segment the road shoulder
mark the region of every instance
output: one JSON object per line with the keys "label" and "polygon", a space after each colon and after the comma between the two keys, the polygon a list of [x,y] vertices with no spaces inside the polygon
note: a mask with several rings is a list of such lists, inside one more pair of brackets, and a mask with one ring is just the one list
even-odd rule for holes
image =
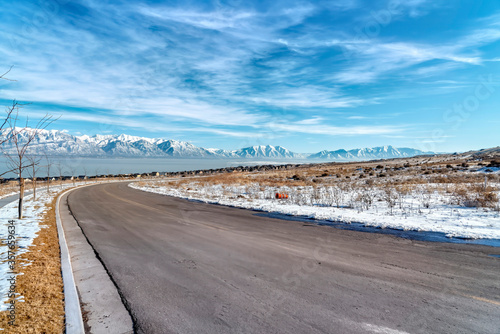
{"label": "road shoulder", "polygon": [[115,333],[126,334],[133,333],[133,323],[129,313],[123,304],[116,287],[112,281],[103,265],[96,256],[94,250],[88,242],[77,222],[72,215],[67,204],[67,198],[69,194],[65,194],[61,199],[60,213],[72,264],[74,277],[86,323],[86,332],[91,333]]}

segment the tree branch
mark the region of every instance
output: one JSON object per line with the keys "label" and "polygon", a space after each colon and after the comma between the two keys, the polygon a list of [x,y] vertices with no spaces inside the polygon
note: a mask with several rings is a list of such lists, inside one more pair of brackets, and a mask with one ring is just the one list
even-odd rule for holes
{"label": "tree branch", "polygon": [[13,82],[17,80],[10,79],[3,77],[6,75],[12,70],[13,66],[13,64],[6,72],[1,75],[0,74],[0,79],[2,79]]}

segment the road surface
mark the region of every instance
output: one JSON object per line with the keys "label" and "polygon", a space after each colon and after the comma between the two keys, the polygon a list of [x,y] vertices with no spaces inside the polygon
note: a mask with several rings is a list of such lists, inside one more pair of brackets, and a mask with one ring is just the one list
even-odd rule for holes
{"label": "road surface", "polygon": [[[6,197],[0,199],[0,207],[2,207],[14,201],[19,200],[19,194],[14,194],[16,195],[13,195]],[[32,193],[32,191],[25,191],[25,196],[31,195]]]}
{"label": "road surface", "polygon": [[328,227],[256,216],[254,211],[193,202],[132,189],[124,183],[111,183],[74,190],[67,199],[70,207],[86,236],[115,282],[131,313],[138,333],[391,333],[500,333],[500,259],[488,255],[500,253],[499,249],[486,246],[417,242],[386,235],[341,230]]}

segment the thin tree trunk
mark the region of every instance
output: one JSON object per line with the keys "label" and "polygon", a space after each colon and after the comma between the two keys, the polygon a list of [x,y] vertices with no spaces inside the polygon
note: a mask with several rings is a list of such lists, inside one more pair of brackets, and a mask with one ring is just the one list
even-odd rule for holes
{"label": "thin tree trunk", "polygon": [[33,177],[33,201],[36,201],[36,194],[37,184],[36,177]]}
{"label": "thin tree trunk", "polygon": [[25,183],[23,178],[20,178],[19,183],[20,181],[20,192],[19,196],[18,215],[18,219],[22,219],[23,217],[23,203],[24,193]]}

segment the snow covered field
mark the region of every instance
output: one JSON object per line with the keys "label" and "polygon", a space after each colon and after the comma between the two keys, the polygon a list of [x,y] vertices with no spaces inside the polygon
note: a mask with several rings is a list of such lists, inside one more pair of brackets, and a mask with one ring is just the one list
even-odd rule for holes
{"label": "snow covered field", "polygon": [[[299,186],[295,187],[285,186],[277,187],[263,186],[258,183],[241,185],[213,184],[194,180],[177,186],[167,185],[152,181],[138,184],[134,182],[131,187],[145,191],[211,203],[297,216],[304,216],[317,219],[348,223],[355,222],[370,226],[407,230],[442,232],[449,237],[500,239],[500,210],[497,199],[493,199],[493,204],[488,207],[481,207],[476,203],[484,200],[478,185],[432,184],[422,184],[398,186],[355,186],[347,182],[334,186]],[[289,199],[281,200],[275,199],[275,193],[284,193],[289,195]],[[500,185],[487,185],[498,198]]]}
{"label": "snow covered field", "polygon": [[[20,220],[16,219],[18,205],[17,200],[7,205],[0,209],[0,237],[3,242],[0,247],[0,311],[7,311],[8,304],[4,303],[7,299],[10,284],[7,280],[10,271],[7,260],[8,254],[8,248],[6,243],[9,235],[8,221],[14,219],[15,221],[15,231],[16,241],[18,248],[16,251],[16,258],[23,254],[32,243],[41,228],[40,221],[47,209],[45,205],[51,202],[55,193],[49,195],[44,191],[40,191],[37,196],[37,200],[33,202],[31,195],[25,197],[24,212],[24,218]],[[22,300],[22,296],[18,296],[19,300]],[[16,269],[19,270],[19,265]]]}
{"label": "snow covered field", "polygon": [[[22,254],[26,252],[33,242],[41,228],[44,228],[40,224],[44,215],[47,211],[46,205],[51,203],[56,195],[63,190],[74,187],[71,183],[61,185],[55,185],[51,187],[51,192],[48,194],[45,187],[37,189],[37,199],[33,202],[33,195],[26,195],[24,199],[23,211],[24,219],[17,219],[18,201],[11,202],[0,209],[0,307],[0,311],[5,311],[9,305],[5,303],[8,299],[8,293],[10,285],[8,278],[11,278],[8,261],[8,254],[9,220],[14,220],[16,243],[18,247],[15,252],[17,262],[16,273],[21,269],[18,260]],[[16,296],[16,301],[22,301],[24,296]],[[84,183],[76,183],[76,185],[80,185]]]}

